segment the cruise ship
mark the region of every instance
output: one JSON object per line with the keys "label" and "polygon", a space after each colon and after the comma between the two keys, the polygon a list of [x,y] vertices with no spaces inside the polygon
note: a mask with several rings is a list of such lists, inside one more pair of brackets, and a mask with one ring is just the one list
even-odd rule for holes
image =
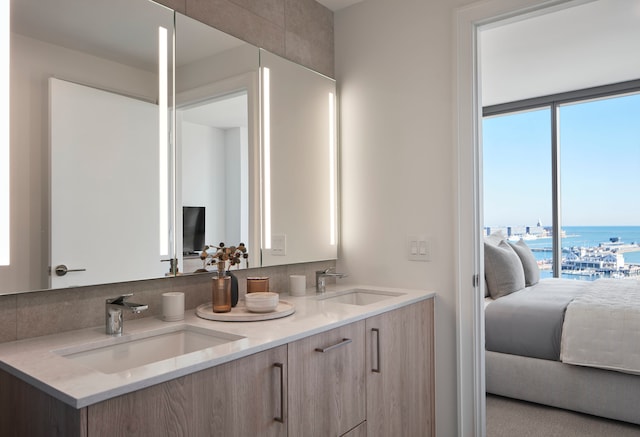
{"label": "cruise ship", "polygon": [[[543,227],[541,220],[538,220],[536,226],[491,226],[485,227],[485,235],[490,235],[493,233],[501,232],[502,234],[507,236],[508,240],[513,242],[518,241],[521,239],[526,241],[547,238],[551,238],[553,235],[553,227]],[[561,236],[565,237],[565,232],[561,230]]]}

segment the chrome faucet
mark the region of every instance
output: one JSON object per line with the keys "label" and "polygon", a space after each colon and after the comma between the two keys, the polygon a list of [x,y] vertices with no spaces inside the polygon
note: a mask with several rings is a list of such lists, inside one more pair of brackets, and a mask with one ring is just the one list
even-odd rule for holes
{"label": "chrome faucet", "polygon": [[134,294],[127,294],[106,300],[105,313],[106,333],[110,335],[119,336],[123,334],[123,309],[127,309],[136,314],[148,309],[148,305],[144,304],[139,304],[125,301],[126,299]]}
{"label": "chrome faucet", "polygon": [[344,273],[340,273],[332,272],[333,267],[331,267],[324,270],[316,271],[316,293],[324,293],[326,290],[326,277],[344,278],[348,276],[348,275]]}

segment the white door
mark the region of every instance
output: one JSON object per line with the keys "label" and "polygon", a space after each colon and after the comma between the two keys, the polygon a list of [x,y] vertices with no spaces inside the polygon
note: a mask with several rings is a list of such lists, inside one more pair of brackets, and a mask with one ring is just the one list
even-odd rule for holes
{"label": "white door", "polygon": [[[125,281],[159,277],[169,270],[168,263],[160,263],[159,206],[158,110],[156,105],[120,95],[52,78],[50,84],[51,207],[51,287],[55,288]],[[70,270],[85,269],[58,277],[54,268],[63,264]]]}

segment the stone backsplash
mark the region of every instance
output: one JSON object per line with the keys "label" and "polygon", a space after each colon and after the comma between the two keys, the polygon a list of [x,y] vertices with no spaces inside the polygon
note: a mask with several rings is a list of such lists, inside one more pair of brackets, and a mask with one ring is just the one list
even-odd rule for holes
{"label": "stone backsplash", "polygon": [[[149,309],[139,314],[124,313],[125,320],[146,317],[160,317],[162,312],[162,294],[171,291],[185,292],[185,309],[192,309],[211,300],[211,284],[212,272],[166,278],[64,289],[59,289],[0,296],[0,342],[5,342],[52,334],[67,331],[92,327],[104,329],[105,299],[133,292],[132,302],[149,304]],[[281,292],[289,292],[288,276],[294,274],[307,276],[307,288],[314,287],[315,271],[335,266],[335,261],[318,262],[232,271],[238,278],[240,299],[246,294],[246,276],[268,276],[270,280],[270,291]]]}

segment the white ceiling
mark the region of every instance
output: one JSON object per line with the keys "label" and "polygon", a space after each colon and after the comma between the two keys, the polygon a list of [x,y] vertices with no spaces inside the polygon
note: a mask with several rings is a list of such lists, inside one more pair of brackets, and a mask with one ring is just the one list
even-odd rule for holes
{"label": "white ceiling", "polygon": [[[157,25],[163,24],[170,29],[173,24],[173,14],[167,9],[147,1],[115,0],[46,0],[12,0],[12,31],[53,44],[84,52],[148,71],[157,71]],[[176,51],[181,54],[176,60],[179,67],[217,54],[246,43],[240,40],[178,13],[176,20]],[[184,120],[223,129],[247,125],[247,101],[245,96],[228,96],[222,99],[190,108],[183,112]]]}
{"label": "white ceiling", "polygon": [[183,121],[223,129],[248,126],[247,94],[245,92],[239,95],[231,96],[227,97],[186,109],[181,111]]}
{"label": "white ceiling", "polygon": [[480,58],[482,85],[482,105],[485,106],[630,80],[640,79],[640,0],[598,0],[530,17],[506,24],[489,26],[480,32]]}
{"label": "white ceiling", "polygon": [[[12,0],[11,17],[12,31],[29,37],[108,59],[148,71],[157,71],[156,47],[157,43],[157,25],[162,24],[170,30],[173,25],[173,15],[170,10],[151,2],[124,0]],[[177,60],[178,67],[209,57],[246,43],[196,20],[177,14],[176,23],[176,50],[180,55]],[[203,43],[203,34],[206,38],[206,44]]]}
{"label": "white ceiling", "polygon": [[352,4],[359,3],[365,0],[316,0],[320,3],[334,12],[352,5]]}
{"label": "white ceiling", "polygon": [[[576,5],[488,26],[480,31],[481,56],[482,104],[490,105],[640,78],[640,57],[638,48],[640,40],[640,0],[599,0],[587,2],[579,1]],[[149,59],[148,46],[133,44],[144,42],[143,32],[150,34],[140,23],[166,21],[171,24],[171,15],[161,8],[147,8],[145,2],[136,3],[125,0],[59,0],[55,2],[43,2],[39,0],[12,0],[12,30],[78,50],[89,50],[95,54],[150,70],[154,69],[154,59]],[[213,38],[208,39],[208,44],[201,44],[198,28],[191,33],[192,19],[188,26],[181,26],[180,51],[183,57],[190,50],[194,51],[193,57],[183,58],[191,61],[207,55],[196,51],[206,47],[209,55],[243,42],[232,37],[220,38],[220,44],[213,44]],[[336,11],[364,0],[318,0],[325,6]],[[119,22],[118,29],[100,25],[106,17],[115,17],[105,22]],[[120,14],[125,2],[130,13]],[[69,6],[46,9],[48,4]],[[135,4],[144,5],[139,10],[131,8]],[[74,15],[63,12],[73,9]],[[103,9],[95,14],[96,6]],[[159,16],[149,17],[157,12]]]}
{"label": "white ceiling", "polygon": [[157,70],[154,52],[148,49],[157,46],[157,28],[160,23],[170,29],[173,24],[173,14],[167,9],[149,2],[133,2],[129,0],[58,0],[54,1],[32,0],[11,0],[11,25],[12,31],[53,44],[84,52],[146,70],[153,71]]}

